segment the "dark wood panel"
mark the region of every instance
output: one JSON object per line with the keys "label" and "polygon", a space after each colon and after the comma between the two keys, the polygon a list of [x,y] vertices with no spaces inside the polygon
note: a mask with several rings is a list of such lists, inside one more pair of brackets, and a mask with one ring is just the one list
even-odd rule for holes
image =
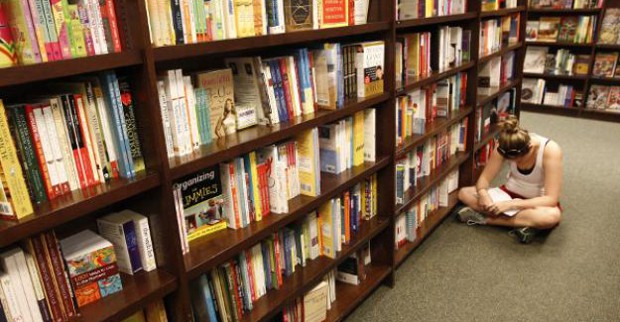
{"label": "dark wood panel", "polygon": [[465,62],[458,66],[442,71],[434,71],[430,76],[426,76],[408,77],[405,86],[397,91],[397,95],[406,94],[408,91],[434,83],[445,78],[447,78],[458,73],[466,70],[474,66],[476,64],[472,61],[468,62]]}
{"label": "dark wood panel", "polygon": [[248,313],[243,317],[242,321],[267,321],[281,311],[284,306],[291,303],[297,298],[316,286],[328,272],[333,269],[372,238],[389,227],[390,220],[386,218],[375,217],[369,221],[363,221],[359,231],[356,236],[352,236],[350,243],[342,246],[342,251],[340,251],[335,259],[330,259],[324,256],[308,262],[304,268],[298,267],[296,272],[287,278],[284,279],[282,287],[278,290],[274,290],[270,291],[264,296],[254,303],[252,311]]}
{"label": "dark wood panel", "polygon": [[401,146],[396,148],[396,152],[395,159],[397,160],[403,157],[413,149],[426,140],[439,133],[468,116],[472,113],[473,109],[472,107],[466,106],[450,117],[448,118],[437,118],[431,123],[426,125],[426,130],[424,134],[420,135],[414,135],[406,138]]}
{"label": "dark wood panel", "polygon": [[185,266],[191,279],[195,278],[209,269],[227,260],[241,251],[250,247],[266,238],[272,233],[286,225],[301,218],[331,199],[339,195],[364,179],[387,165],[391,161],[388,156],[375,163],[368,162],[361,166],[346,171],[338,175],[322,173],[321,178],[321,194],[317,197],[299,196],[289,202],[289,214],[270,214],[258,222],[253,222],[246,228],[234,230],[230,229],[218,232],[197,240],[190,244],[190,252],[185,255]]}
{"label": "dark wood panel", "polygon": [[366,275],[366,279],[358,285],[353,285],[337,282],[336,289],[336,301],[332,305],[331,309],[327,313],[326,321],[335,322],[341,321],[346,317],[370,295],[383,281],[390,273],[392,270],[391,266],[378,264],[379,265],[372,264],[367,267]]}
{"label": "dark wood panel", "polygon": [[596,44],[596,48],[599,49],[620,50],[620,44]]}
{"label": "dark wood panel", "polygon": [[[514,51],[520,48],[523,44],[522,42],[518,42],[518,43],[507,46],[495,52],[479,58],[478,61],[478,65],[479,67],[483,64],[487,62],[496,57],[499,57],[511,51]],[[472,48],[472,50],[477,50],[474,48]]]}
{"label": "dark wood panel", "polygon": [[177,282],[175,277],[160,269],[146,273],[142,272],[133,276],[122,274],[123,290],[120,292],[103,298],[80,309],[80,316],[73,321],[91,322],[104,321],[121,321],[144,307],[151,302],[159,299],[174,291],[177,287]]}
{"label": "dark wood panel", "polygon": [[554,42],[532,41],[528,41],[525,43],[529,46],[538,46],[557,47],[578,48],[589,48],[593,46],[593,44],[591,43],[582,43],[560,42]]}
{"label": "dark wood panel", "polygon": [[184,45],[172,46],[153,48],[154,57],[156,61],[164,61],[189,58],[243,50],[248,49],[254,49],[297,44],[309,42],[315,42],[327,40],[333,38],[347,37],[380,32],[390,30],[390,22],[375,22],[362,25],[316,30],[312,30],[254,37],[233,39]]}
{"label": "dark wood panel", "polygon": [[598,15],[601,10],[600,8],[586,9],[567,9],[545,8],[539,8],[535,9],[528,9],[528,15],[586,15]]}
{"label": "dark wood panel", "polygon": [[588,77],[588,75],[567,75],[547,74],[527,73],[523,73],[523,76],[529,78],[539,78],[555,80],[566,80],[585,81]]}
{"label": "dark wood panel", "polygon": [[408,242],[397,250],[395,256],[395,263],[396,267],[400,266],[404,261],[433,231],[452,211],[458,202],[458,193],[455,191],[449,195],[448,207],[441,207],[429,215],[423,222],[419,228],[417,237],[414,242]]}
{"label": "dark wood panel", "polygon": [[160,182],[159,174],[150,173],[140,175],[134,180],[117,179],[88,189],[78,190],[54,200],[35,206],[35,214],[17,221],[0,221],[0,247],[3,247],[34,234],[47,230],[81,217],[97,210],[116,203],[159,186]]}
{"label": "dark wood panel", "polygon": [[37,64],[11,67],[0,69],[0,87],[24,84],[39,81],[100,71],[136,65],[140,64],[142,60],[140,52],[136,50],[130,50],[119,53],[101,55],[49,62]]}
{"label": "dark wood panel", "polygon": [[329,123],[354,114],[365,109],[382,103],[389,99],[389,95],[385,93],[380,95],[358,100],[349,100],[341,110],[320,110],[313,114],[298,117],[291,121],[276,124],[271,127],[263,126],[255,126],[224,137],[204,146],[199,150],[190,155],[180,158],[176,157],[169,159],[173,179],[177,179],[192,173],[249,152],[261,147],[269,145],[296,135],[303,131],[308,130],[323,124]]}
{"label": "dark wood panel", "polygon": [[580,114],[581,108],[575,107],[551,106],[549,105],[536,104],[526,103],[522,103],[521,106],[522,110],[525,111],[537,112],[548,113],[563,115],[572,116],[577,116]]}
{"label": "dark wood panel", "polygon": [[507,8],[491,11],[484,11],[480,13],[480,17],[482,18],[497,17],[505,16],[511,14],[524,11],[526,7],[524,6],[518,6],[514,8]]}
{"label": "dark wood panel", "polygon": [[445,163],[433,171],[430,175],[417,180],[417,185],[405,191],[404,198],[404,202],[402,205],[398,205],[394,214],[399,214],[409,209],[414,204],[426,193],[434,186],[438,184],[450,173],[466,161],[471,156],[467,153],[463,152],[459,152],[453,156]]}
{"label": "dark wood panel", "polygon": [[474,19],[477,17],[477,12],[465,12],[467,13],[451,15],[435,17],[413,19],[409,20],[404,20],[396,21],[396,27],[398,31],[409,28],[415,27],[432,25],[441,24],[445,24],[463,21]]}

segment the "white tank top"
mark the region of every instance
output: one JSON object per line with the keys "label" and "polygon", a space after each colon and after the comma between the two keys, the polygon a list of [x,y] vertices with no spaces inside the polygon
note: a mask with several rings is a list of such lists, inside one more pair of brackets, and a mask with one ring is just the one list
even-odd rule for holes
{"label": "white tank top", "polygon": [[505,185],[508,190],[529,199],[545,195],[544,194],[544,179],[543,156],[546,145],[550,139],[537,135],[536,135],[539,139],[540,143],[535,162],[534,167],[529,174],[524,174],[519,171],[516,161],[509,161],[510,165],[510,170],[508,174],[508,180]]}

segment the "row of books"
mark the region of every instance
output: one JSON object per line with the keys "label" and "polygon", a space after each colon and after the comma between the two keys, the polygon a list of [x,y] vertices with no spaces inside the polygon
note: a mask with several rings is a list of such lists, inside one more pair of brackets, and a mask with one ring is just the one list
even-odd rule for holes
{"label": "row of books", "polygon": [[430,124],[438,117],[449,117],[455,113],[466,103],[467,73],[459,73],[455,75],[441,80],[434,84],[421,88],[414,89],[405,95],[396,97],[396,115],[397,119],[396,138],[397,147],[401,145],[407,138],[413,135],[423,135],[426,129],[426,124]]}
{"label": "row of books", "polygon": [[615,112],[620,113],[620,86],[608,86],[595,84],[590,86],[586,103],[586,108],[589,109],[603,110],[611,112]]}
{"label": "row of books", "polygon": [[610,78],[611,77],[620,77],[620,70],[616,70],[620,67],[618,63],[619,56],[619,52],[596,52],[595,59],[592,74],[594,76]]}
{"label": "row of books", "polygon": [[558,75],[588,75],[590,60],[591,62],[590,55],[582,55],[570,53],[570,50],[564,49],[558,49],[555,54],[549,52],[549,47],[527,46],[526,55],[524,62],[524,67],[523,71],[526,73],[545,74]]}
{"label": "row of books", "polygon": [[134,111],[137,107],[132,97],[131,86],[125,78],[118,79],[113,72],[105,72],[98,76],[86,77],[72,81],[46,85],[46,92],[37,93],[24,103],[12,102],[5,107],[0,99],[0,128],[1,132],[0,147],[5,151],[0,158],[2,162],[4,188],[0,215],[5,218],[18,219],[33,213],[32,203],[40,203],[62,197],[72,191],[87,188],[115,178],[132,178],[145,169]]}
{"label": "row of books", "polygon": [[520,21],[520,12],[495,19],[491,19],[485,20],[480,23],[479,48],[479,57],[483,57],[499,51],[502,47],[506,47],[518,43],[519,39]]}
{"label": "row of books", "polygon": [[114,0],[97,1],[93,0],[71,2],[56,0],[31,0],[25,1],[7,0],[0,3],[0,56],[0,68],[13,66],[19,64],[26,65],[44,62],[120,52],[121,46]]}
{"label": "row of books", "polygon": [[88,229],[67,237],[59,241],[53,231],[43,233],[26,239],[18,246],[13,247],[0,254],[0,262],[2,269],[0,276],[0,321],[65,321],[78,315],[77,309],[107,296],[121,291],[123,287],[119,272],[133,274],[139,271],[151,271],[157,268],[148,219],[144,216],[131,210],[125,210],[101,217],[96,221],[100,235]]}
{"label": "row of books", "polygon": [[244,1],[230,0],[210,0],[200,4],[189,0],[171,1],[146,0],[147,4],[151,42],[156,46],[165,46],[258,36],[305,30],[320,29],[365,24],[367,19],[370,0],[334,0],[330,1],[308,0],[302,1],[280,0],[248,0]]}
{"label": "row of books", "polygon": [[376,162],[375,137],[375,109],[367,109],[345,119],[300,133],[293,140],[265,147],[216,166],[188,176],[175,183],[174,187],[177,215],[181,229],[180,234],[185,252],[189,251],[189,241],[226,228],[236,229],[244,227],[272,213],[280,214],[289,212],[288,202],[300,195],[315,197],[321,194],[321,172],[338,174],[345,170],[362,164],[366,161]]}
{"label": "row of books", "polygon": [[[192,284],[192,303],[195,319],[202,321],[237,321],[242,319],[244,315],[252,310],[254,303],[270,291],[280,289],[292,274],[320,256],[324,256],[334,259],[342,248],[342,244],[347,244],[357,231],[352,228],[359,224],[355,220],[362,217],[355,214],[357,210],[347,191],[342,198],[332,199],[313,212],[297,222],[281,229],[259,243],[243,251],[232,259],[201,276],[198,283]],[[334,271],[334,281],[336,276]]]}
{"label": "row of books", "polygon": [[482,0],[481,3],[481,11],[484,12],[497,11],[495,10],[510,8],[516,8],[518,3],[517,0]]}
{"label": "row of books", "polygon": [[536,104],[542,104],[544,99],[545,88],[546,82],[544,79],[540,79],[524,78],[522,82],[522,91],[521,102],[525,103]]}
{"label": "row of books", "polygon": [[420,235],[420,228],[424,226],[426,220],[432,213],[440,208],[449,206],[449,195],[458,189],[459,174],[458,169],[449,174],[437,185],[433,187],[426,193],[410,208],[397,216],[394,228],[395,230],[395,249],[399,249],[409,242],[415,242]]}
{"label": "row of books", "polygon": [[448,161],[458,152],[464,152],[466,147],[467,125],[468,119],[466,118],[459,123],[452,125],[447,129],[425,141],[424,143],[418,146],[404,157],[396,162],[395,170],[396,186],[396,204],[402,204],[405,202],[405,194],[411,188],[417,187],[418,180],[424,179]]}
{"label": "row of books", "polygon": [[491,131],[491,126],[504,118],[510,114],[514,114],[517,96],[516,95],[517,89],[514,87],[503,93],[497,98],[487,103],[483,106],[477,106],[475,113],[476,132],[474,138],[474,143],[480,142],[484,136],[485,136]]}
{"label": "row of books", "polygon": [[545,89],[544,96],[542,104],[552,106],[573,107],[575,103],[575,97],[578,92],[572,85],[559,84],[557,91],[554,92],[548,89]]}
{"label": "row of books", "polygon": [[[573,85],[560,84],[556,86],[557,90],[551,90],[547,88],[546,80],[542,79],[524,78],[522,89],[521,102],[533,104],[542,104],[551,106],[574,107],[581,107],[583,104],[583,90]],[[598,96],[598,90],[595,95],[593,96]],[[607,102],[606,98],[603,104]]]}
{"label": "row of books", "polygon": [[498,90],[501,85],[514,78],[515,56],[515,51],[511,51],[500,57],[494,57],[490,60],[484,63],[478,74],[478,95],[489,95]]}
{"label": "row of books", "polygon": [[557,17],[542,17],[538,20],[528,20],[526,27],[526,41],[551,42],[562,42],[584,44],[591,43],[595,37],[597,16],[575,16]]}
{"label": "row of books", "polygon": [[560,1],[538,0],[529,0],[529,7],[535,9],[581,9],[602,8],[604,0],[566,0]]}
{"label": "row of books", "polygon": [[601,27],[600,35],[598,41],[599,44],[620,44],[620,37],[617,36],[620,35],[620,8],[609,8],[605,10],[605,14],[602,22]]}
{"label": "row of books", "polygon": [[398,0],[396,4],[396,20],[405,20],[452,15],[465,13],[467,9],[467,0],[441,0],[437,1],[423,0]]}
{"label": "row of books", "polygon": [[291,55],[272,58],[248,57],[226,59],[225,64],[230,68],[194,73],[186,76],[180,69],[166,71],[158,80],[158,92],[163,121],[168,157],[187,155],[216,139],[257,124],[270,125],[290,121],[299,116],[315,113],[318,108],[329,109],[343,108],[345,98],[363,98],[383,92],[384,43],[379,41],[350,44],[324,44],[321,49],[311,50],[304,48],[290,51]]}
{"label": "row of books", "polygon": [[486,144],[479,149],[474,155],[474,163],[476,171],[482,171],[487,164],[493,152],[496,148],[497,144],[496,140],[489,140]]}
{"label": "row of books", "polygon": [[167,322],[168,320],[164,305],[163,300],[160,299],[147,304],[145,308],[135,312],[135,313],[120,322]]}

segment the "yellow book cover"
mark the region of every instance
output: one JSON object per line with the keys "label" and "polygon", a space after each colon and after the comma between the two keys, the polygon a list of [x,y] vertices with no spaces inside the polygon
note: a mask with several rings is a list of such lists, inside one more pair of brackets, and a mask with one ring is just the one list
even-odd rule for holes
{"label": "yellow book cover", "polygon": [[[0,216],[6,216],[15,219],[20,219],[33,213],[33,209],[24,178],[21,166],[19,162],[7,121],[5,108],[1,99],[0,102],[0,176],[3,187],[3,195],[0,195]],[[11,205],[7,210],[6,205]]]}
{"label": "yellow book cover", "polygon": [[434,6],[435,1],[433,0],[426,0],[425,7],[425,17],[432,17],[436,15],[436,9]]}
{"label": "yellow book cover", "polygon": [[316,198],[320,193],[320,180],[316,180],[320,177],[320,169],[317,160],[319,160],[318,149],[318,128],[313,128],[313,129],[303,132],[296,137],[298,153],[298,166],[299,178],[301,189],[301,194]]}
{"label": "yellow book cover", "polygon": [[71,27],[67,29],[71,31],[70,39],[72,40],[70,41],[72,48],[72,53],[75,53],[74,57],[86,57],[87,53],[84,33],[85,29],[80,20],[77,2],[74,3],[73,0],[69,0],[68,4],[66,8],[67,12],[67,24]]}
{"label": "yellow book cover", "polygon": [[370,218],[371,218],[377,215],[378,209],[378,204],[377,183],[377,177],[374,173],[371,177],[372,193],[371,191],[372,204],[371,202],[372,208],[372,210]]}
{"label": "yellow book cover", "polygon": [[234,0],[235,10],[235,14],[237,33],[238,38],[255,36],[256,32],[255,31],[254,6],[253,0]]}
{"label": "yellow book cover", "polygon": [[261,0],[253,0],[253,16],[255,36],[266,35],[266,26],[267,22],[265,17],[266,11],[265,2]]}
{"label": "yellow book cover", "polygon": [[19,0],[5,0],[3,2],[8,10],[6,13],[13,38],[15,49],[20,64],[25,65],[32,64],[40,62],[40,52],[35,50],[35,46],[38,47],[38,43],[33,43],[33,40],[36,40],[36,34],[31,34],[31,30],[34,33],[34,31],[28,23],[32,21],[27,20],[26,15],[30,16],[28,9],[22,6]]}
{"label": "yellow book cover", "polygon": [[336,254],[333,235],[334,233],[333,213],[334,201],[332,198],[331,200],[323,204],[319,209],[320,230],[319,232],[321,236],[322,242],[322,254],[330,258],[335,259]]}
{"label": "yellow book cover", "polygon": [[353,123],[353,144],[354,148],[353,161],[353,166],[359,166],[363,164],[364,160],[364,121],[365,119],[364,115],[364,111],[360,111],[355,113]]}
{"label": "yellow book cover", "polygon": [[256,221],[262,221],[262,201],[260,192],[259,181],[257,166],[257,160],[256,153],[257,152],[253,151],[249,153],[250,165],[250,172],[252,184],[252,189],[254,200],[254,205],[255,211]]}
{"label": "yellow book cover", "polygon": [[411,76],[415,77],[420,75],[420,66],[419,62],[420,52],[420,35],[417,33],[406,36],[408,39],[408,52],[405,54],[408,56],[407,63],[407,76]]}

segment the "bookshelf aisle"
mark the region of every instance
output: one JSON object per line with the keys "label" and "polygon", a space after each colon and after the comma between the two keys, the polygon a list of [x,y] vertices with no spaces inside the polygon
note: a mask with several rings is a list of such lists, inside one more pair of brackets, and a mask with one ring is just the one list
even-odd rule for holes
{"label": "bookshelf aisle", "polygon": [[[75,33],[68,36],[73,48],[58,45],[43,16],[29,22],[39,31],[29,40],[49,56],[30,61],[22,46],[8,61],[2,56],[0,90],[14,142],[0,140],[2,149],[15,144],[27,187],[20,196],[32,199],[33,209],[16,220],[0,220],[0,254],[3,264],[18,247],[28,256],[43,254],[33,272],[51,267],[55,284],[62,284],[60,276],[76,272],[39,264],[56,255],[73,255],[54,245],[86,229],[105,235],[103,222],[128,209],[148,217],[155,266],[136,268],[132,255],[146,256],[135,248],[124,250],[113,241],[122,288],[94,302],[74,304],[67,292],[47,309],[66,321],[119,321],[155,307],[172,321],[201,320],[217,307],[218,313],[241,321],[268,321],[286,316],[296,320],[306,296],[327,296],[329,309],[324,312],[326,321],[341,321],[381,284],[394,285],[394,271],[456,206],[456,188],[473,183],[497,132],[493,125],[504,113],[519,113],[525,33],[526,1],[452,1],[434,8],[423,1],[331,1],[332,9],[355,2],[355,10],[341,12],[341,23],[319,15],[294,23],[260,5],[252,9],[265,14],[252,24],[246,15],[252,2],[239,1],[238,16],[221,11],[224,1],[209,1],[227,19],[202,24],[200,7],[187,7],[182,15],[167,18],[158,1],[106,0],[106,10],[97,15],[88,8],[73,24],[91,26],[86,18],[110,19],[109,10],[115,11],[116,36],[85,29],[85,40]],[[358,82],[356,61],[366,52],[370,72]],[[210,206],[199,214],[191,213],[193,202]],[[589,84],[613,79],[568,79]],[[332,143],[336,161],[323,158]],[[21,109],[34,112],[18,125]],[[244,72],[253,77],[252,86],[239,79]],[[612,51],[615,47],[597,45],[597,51]],[[118,40],[104,50],[106,37]],[[54,128],[68,135],[53,139]],[[58,290],[42,290],[43,300]],[[25,148],[25,140],[34,144],[34,152]],[[194,19],[195,24],[183,24],[183,17]],[[54,104],[60,104],[60,114],[54,115]],[[64,171],[75,174],[62,180]],[[32,175],[35,164],[40,177]],[[42,16],[46,9],[35,8]],[[35,247],[42,240],[44,249]]]}
{"label": "bookshelf aisle", "polygon": [[528,21],[526,35],[527,52],[524,70],[522,110],[611,121],[620,121],[618,110],[619,106],[616,102],[620,88],[616,87],[615,73],[618,57],[616,44],[617,38],[618,12],[616,8],[620,7],[620,2],[612,0],[604,1],[576,1],[555,7],[544,5],[537,1],[531,0],[527,9]]}

